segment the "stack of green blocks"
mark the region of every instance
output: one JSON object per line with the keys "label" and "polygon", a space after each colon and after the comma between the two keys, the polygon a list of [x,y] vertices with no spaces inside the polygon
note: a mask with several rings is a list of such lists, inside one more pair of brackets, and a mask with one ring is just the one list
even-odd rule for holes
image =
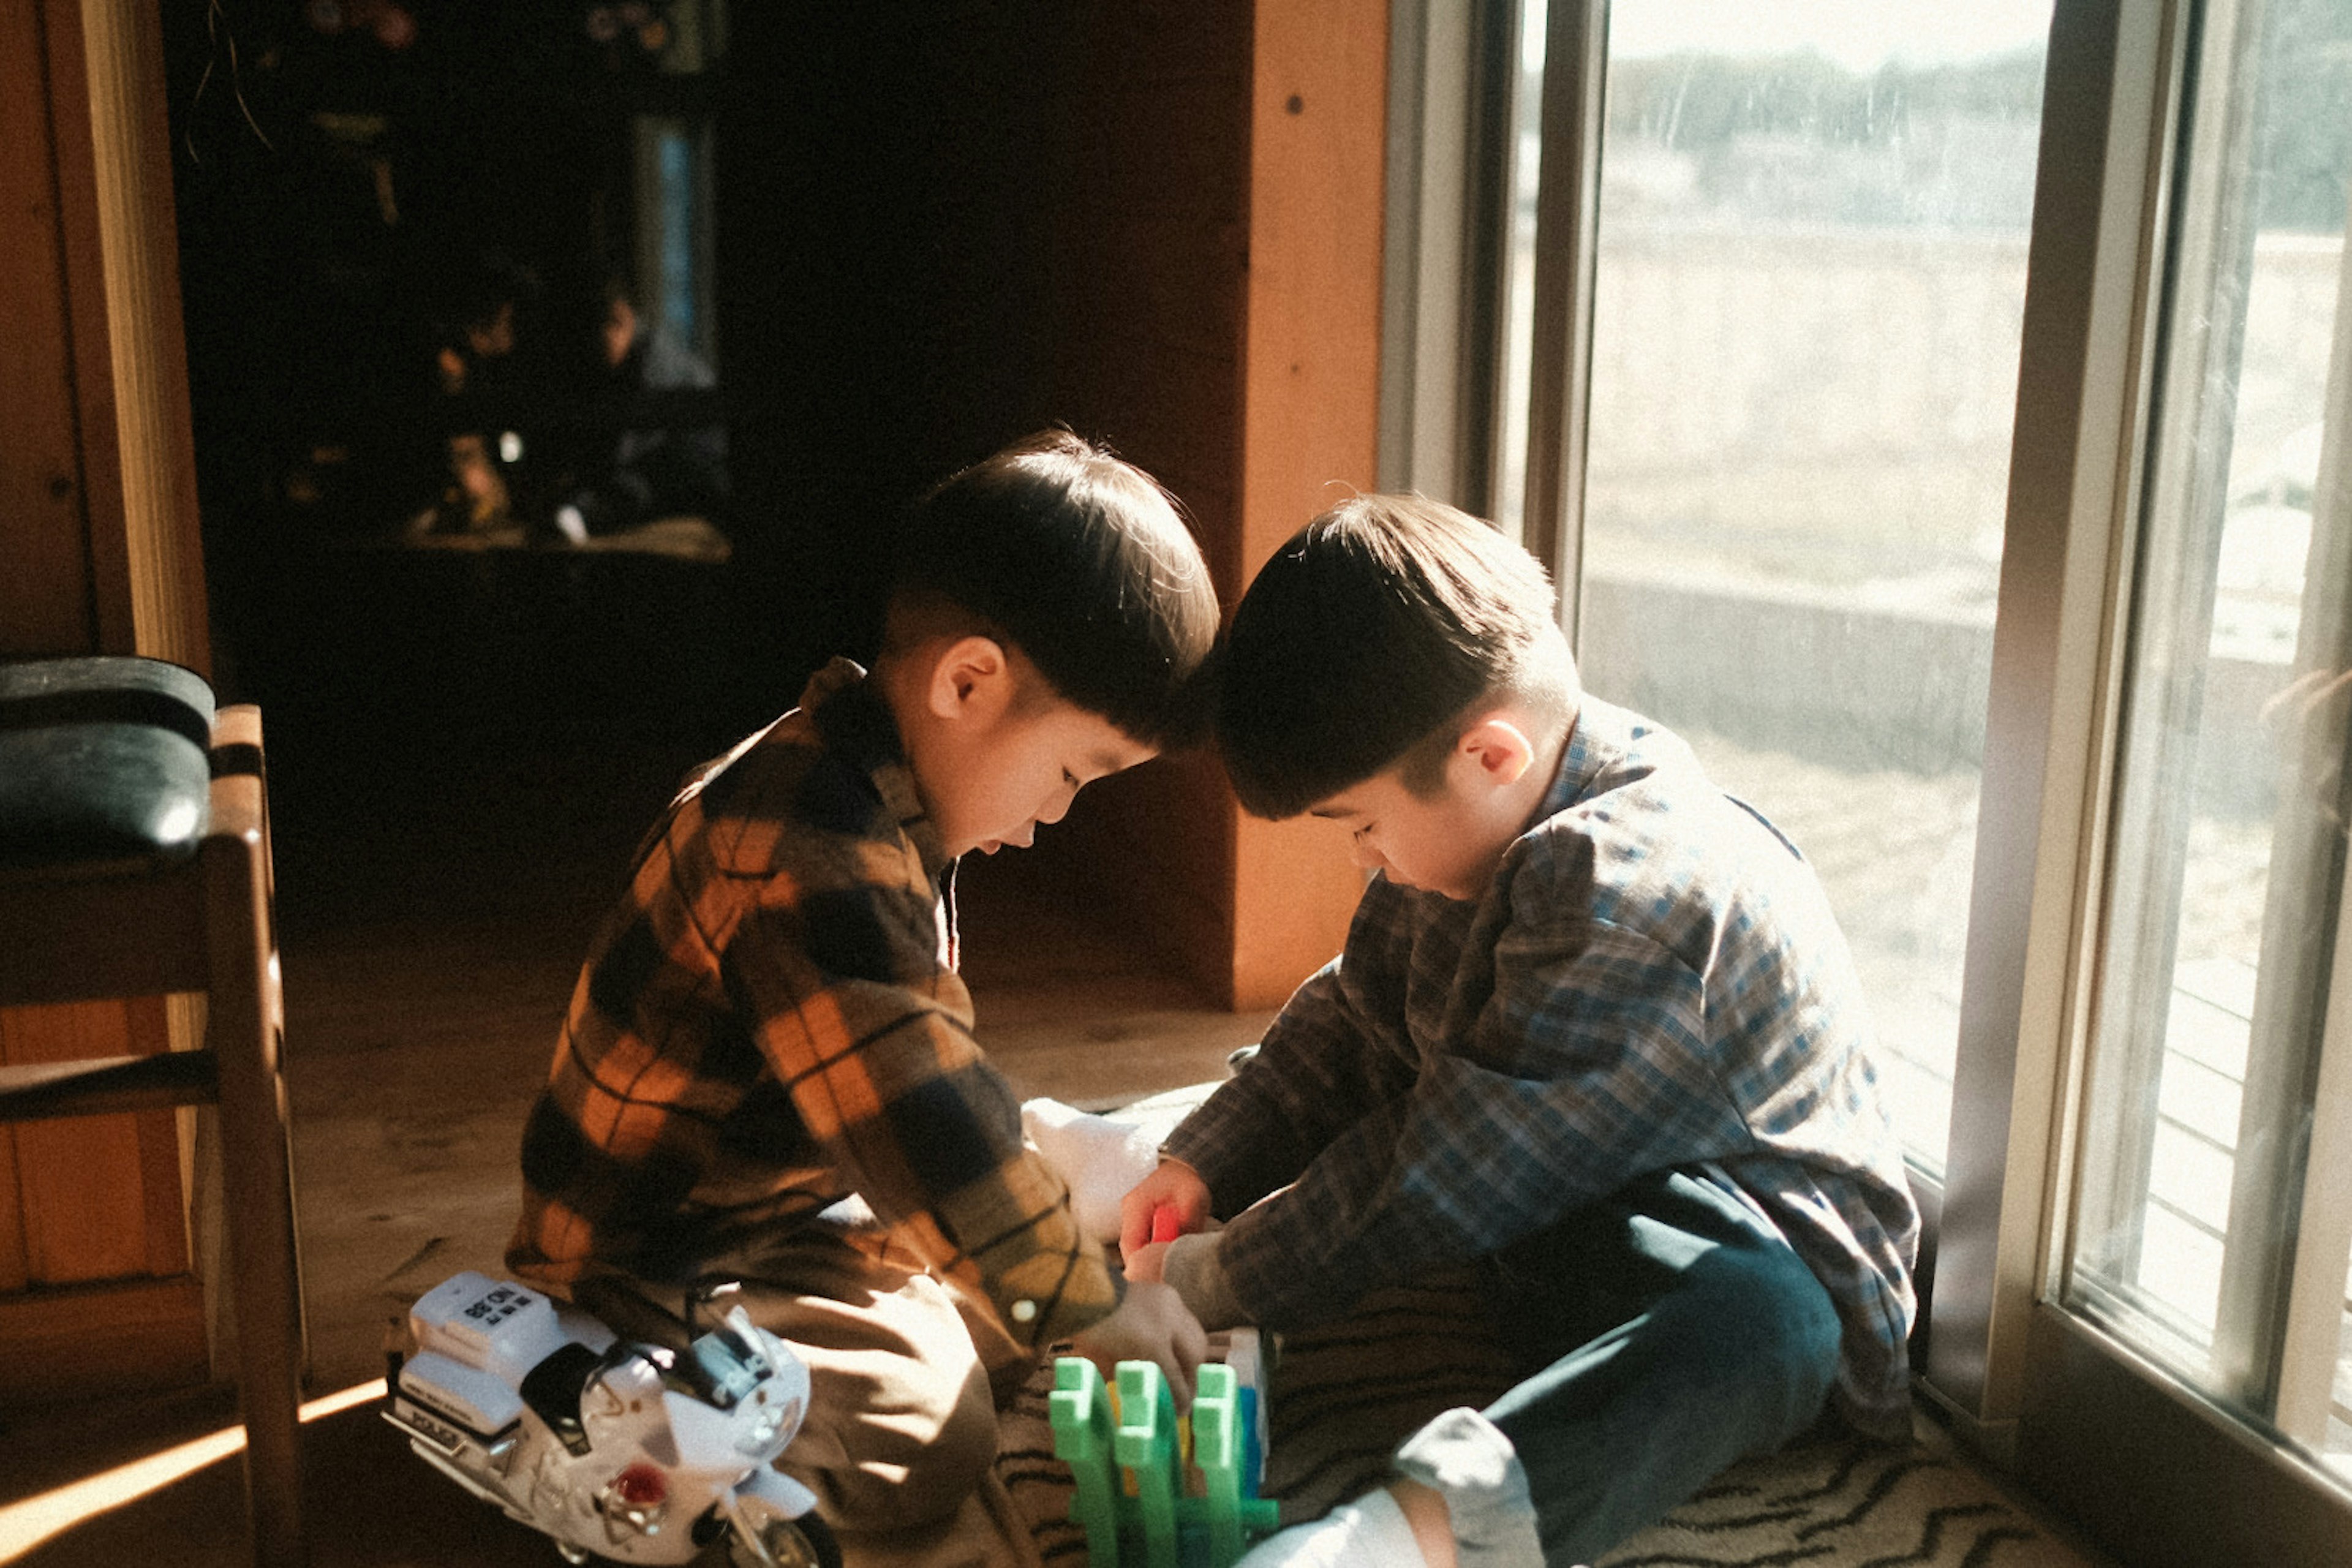
{"label": "stack of green blocks", "polygon": [[[1275,1529],[1276,1504],[1256,1495],[1259,1465],[1252,1403],[1259,1391],[1244,1391],[1233,1367],[1211,1363],[1198,1368],[1194,1403],[1188,1417],[1178,1418],[1168,1383],[1156,1363],[1134,1360],[1118,1363],[1116,1415],[1110,1393],[1095,1364],[1082,1357],[1057,1358],[1050,1410],[1056,1455],[1070,1464],[1076,1482],[1070,1517],[1087,1531],[1091,1568],[1231,1568],[1254,1539]],[[1197,1469],[1204,1486],[1196,1496],[1187,1483],[1187,1469]],[[1192,1463],[1185,1460],[1183,1427],[1189,1423]]]}

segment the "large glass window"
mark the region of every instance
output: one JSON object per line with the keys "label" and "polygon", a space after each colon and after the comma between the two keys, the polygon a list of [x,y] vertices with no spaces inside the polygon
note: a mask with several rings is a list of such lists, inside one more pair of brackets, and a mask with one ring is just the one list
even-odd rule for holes
{"label": "large glass window", "polygon": [[1590,689],[1650,714],[1684,733],[1724,785],[1761,807],[1815,860],[1852,941],[1880,1025],[1888,1100],[1913,1158],[1937,1171],[1945,1158],[2048,23],[2049,0],[1962,0],[1929,9],[1844,0],[1614,0],[1609,14],[1579,647]]}
{"label": "large glass window", "polygon": [[2352,1252],[2352,978],[2344,975],[2347,722],[2352,720],[2352,536],[2344,442],[2352,435],[2352,312],[2347,312],[2346,203],[2352,178],[2352,6],[2327,0],[2203,7],[2185,109],[2132,614],[2098,996],[2067,1300],[2199,1387],[2352,1473],[2352,1318],[2347,1318],[2347,1252]]}

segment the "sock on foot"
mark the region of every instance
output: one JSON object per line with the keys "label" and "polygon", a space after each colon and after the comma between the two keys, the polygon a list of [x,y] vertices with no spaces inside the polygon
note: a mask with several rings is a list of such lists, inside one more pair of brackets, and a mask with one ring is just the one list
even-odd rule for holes
{"label": "sock on foot", "polygon": [[1342,1505],[1324,1518],[1277,1531],[1259,1543],[1236,1563],[1235,1568],[1427,1568],[1407,1520],[1393,1497],[1386,1489],[1376,1489],[1353,1502]]}

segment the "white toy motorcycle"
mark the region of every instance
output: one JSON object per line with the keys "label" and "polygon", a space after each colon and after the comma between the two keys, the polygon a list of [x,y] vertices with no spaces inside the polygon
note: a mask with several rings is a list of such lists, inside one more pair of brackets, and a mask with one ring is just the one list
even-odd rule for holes
{"label": "white toy motorcycle", "polygon": [[755,1326],[740,1306],[698,1333],[695,1309],[733,1287],[707,1288],[689,1300],[685,1321],[634,1292],[610,1284],[582,1290],[595,1315],[524,1287],[465,1271],[417,1300],[408,1320],[414,1351],[402,1362],[383,1415],[408,1436],[413,1450],[469,1491],[552,1539],[566,1562],[583,1564],[593,1554],[634,1564],[687,1563],[723,1540],[735,1568],[838,1568],[841,1555],[809,1492],[771,1464],[798,1431],[811,1395],[808,1369],[782,1340]]}

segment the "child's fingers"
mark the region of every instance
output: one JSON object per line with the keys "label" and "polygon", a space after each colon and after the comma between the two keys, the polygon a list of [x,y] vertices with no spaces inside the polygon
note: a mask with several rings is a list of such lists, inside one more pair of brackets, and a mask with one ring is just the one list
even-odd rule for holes
{"label": "child's fingers", "polygon": [[1172,1159],[1164,1159],[1160,1166],[1122,1197],[1120,1241],[1121,1258],[1131,1260],[1143,1247],[1172,1240],[1178,1236],[1199,1228],[1207,1208],[1207,1188],[1189,1166]]}
{"label": "child's fingers", "polygon": [[1119,1244],[1122,1258],[1131,1258],[1137,1248],[1149,1241],[1150,1203],[1143,1196],[1142,1184],[1121,1197]]}
{"label": "child's fingers", "polygon": [[1179,1412],[1188,1411],[1192,1402],[1197,1370],[1206,1357],[1206,1336],[1187,1312],[1171,1339],[1162,1363],[1164,1371],[1169,1377]]}
{"label": "child's fingers", "polygon": [[1198,1369],[1207,1356],[1206,1334],[1190,1312],[1180,1310],[1180,1321],[1175,1326],[1168,1349],[1168,1358],[1173,1364],[1171,1385],[1178,1392],[1179,1409],[1190,1409]]}
{"label": "child's fingers", "polygon": [[1123,1259],[1131,1265],[1137,1253],[1150,1242],[1151,1209],[1149,1205],[1129,1202],[1122,1205],[1122,1220],[1120,1247]]}
{"label": "child's fingers", "polygon": [[1185,1364],[1185,1384],[1189,1387],[1192,1384],[1198,1368],[1208,1357],[1208,1342],[1206,1332],[1197,1320],[1187,1310],[1178,1336],[1177,1346],[1179,1355]]}
{"label": "child's fingers", "polygon": [[[1169,1182],[1164,1166],[1128,1193],[1121,1200],[1121,1249],[1123,1258],[1131,1258],[1137,1250],[1157,1240],[1172,1239],[1157,1234],[1161,1212],[1171,1207],[1165,1195]],[[1181,1209],[1176,1215],[1181,1222]]]}

